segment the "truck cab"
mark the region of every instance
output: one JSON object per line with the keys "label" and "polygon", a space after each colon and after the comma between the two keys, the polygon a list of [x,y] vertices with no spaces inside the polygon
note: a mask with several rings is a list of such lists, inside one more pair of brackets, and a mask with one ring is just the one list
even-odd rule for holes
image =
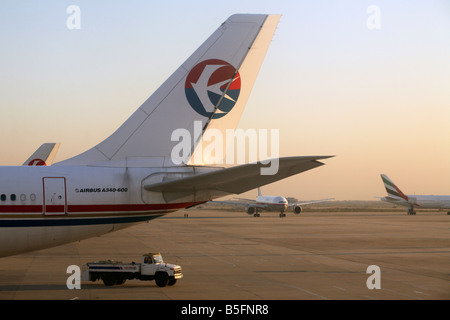
{"label": "truck cab", "polygon": [[165,284],[170,286],[175,284],[177,279],[181,278],[182,274],[181,267],[176,265],[172,264],[165,263],[160,253],[152,254],[154,253],[150,253],[142,255],[141,273],[141,277],[149,276],[155,279],[158,286],[165,286]]}

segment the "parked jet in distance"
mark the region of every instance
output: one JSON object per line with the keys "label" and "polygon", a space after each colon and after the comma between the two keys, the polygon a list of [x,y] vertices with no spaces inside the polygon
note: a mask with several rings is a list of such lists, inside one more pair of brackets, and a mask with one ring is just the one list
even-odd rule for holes
{"label": "parked jet in distance", "polygon": [[[55,246],[104,234],[159,217],[170,212],[189,207],[231,194],[238,194],[323,165],[320,161],[331,156],[308,156],[286,157],[278,159],[278,171],[271,175],[261,175],[261,169],[269,167],[265,161],[224,168],[214,165],[205,166],[192,159],[199,147],[198,143],[211,128],[224,134],[229,130],[234,130],[240,118],[280,17],[276,15],[238,14],[230,17],[137,109],[125,123],[103,142],[81,154],[50,166],[32,167],[28,166],[0,167],[0,256],[6,256]],[[183,154],[185,160],[180,164],[173,160],[173,151],[180,142],[173,139],[173,133],[182,129],[192,137],[190,144],[191,153]],[[199,136],[194,135],[200,122],[202,129]]]}
{"label": "parked jet in distance", "polygon": [[48,166],[52,165],[55,156],[60,145],[60,143],[44,143],[22,164],[25,166]]}
{"label": "parked jet in distance", "polygon": [[[450,196],[446,195],[406,195],[389,179],[387,175],[381,173],[381,177],[388,195],[380,200],[407,207],[407,215],[416,215],[415,208],[430,209],[450,209]],[[450,214],[450,211],[447,213]]]}
{"label": "parked jet in distance", "polygon": [[249,215],[253,214],[255,218],[260,216],[260,211],[266,210],[269,211],[280,211],[280,217],[286,217],[285,210],[292,207],[294,214],[300,214],[302,211],[302,205],[305,205],[314,203],[318,203],[326,201],[335,200],[332,198],[299,202],[289,204],[286,198],[281,196],[263,196],[260,187],[258,187],[258,196],[256,200],[246,199],[242,199],[248,202],[248,203],[233,201],[211,201],[212,203],[225,204],[229,204],[237,206],[246,206],[246,211]]}

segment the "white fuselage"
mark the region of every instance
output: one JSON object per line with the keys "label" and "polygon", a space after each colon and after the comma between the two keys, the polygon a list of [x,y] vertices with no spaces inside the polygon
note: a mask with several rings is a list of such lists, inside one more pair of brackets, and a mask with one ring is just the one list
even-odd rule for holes
{"label": "white fuselage", "polygon": [[408,201],[404,200],[400,200],[394,199],[389,197],[383,198],[383,200],[391,203],[401,205],[407,207],[413,207],[425,209],[450,209],[450,196],[442,195],[407,195]]}
{"label": "white fuselage", "polygon": [[[163,178],[162,172],[172,170],[168,168],[116,168],[83,166],[75,167],[63,166],[35,167],[22,166],[18,167],[0,167],[0,257],[51,247],[66,243],[100,235],[158,217],[170,212],[206,201],[202,199],[191,197],[169,201],[165,201],[163,194],[145,191],[141,185],[146,181]],[[190,171],[189,167],[175,170]]]}
{"label": "white fuselage", "polygon": [[256,204],[260,205],[264,205],[267,209],[275,211],[280,211],[284,212],[288,206],[288,202],[284,197],[280,196],[264,196],[260,195],[262,196],[258,196],[256,200]]}

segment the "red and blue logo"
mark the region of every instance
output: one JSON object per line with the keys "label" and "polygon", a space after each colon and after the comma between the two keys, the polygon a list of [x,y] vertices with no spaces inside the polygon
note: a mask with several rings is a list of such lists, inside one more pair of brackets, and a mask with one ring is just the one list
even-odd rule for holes
{"label": "red and blue logo", "polygon": [[185,86],[185,91],[186,97],[191,107],[198,113],[208,118],[217,119],[222,117],[229,113],[235,105],[239,97],[241,86],[241,81],[239,72],[230,64],[222,60],[216,59],[210,59],[199,63],[190,71],[186,79]]}

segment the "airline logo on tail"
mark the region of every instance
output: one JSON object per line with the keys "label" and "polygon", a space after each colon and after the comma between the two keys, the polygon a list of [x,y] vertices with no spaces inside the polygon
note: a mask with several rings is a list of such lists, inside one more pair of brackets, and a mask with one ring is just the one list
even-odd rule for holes
{"label": "airline logo on tail", "polygon": [[389,179],[386,175],[382,174],[381,177],[385,186],[385,188],[389,196],[396,198],[400,198],[404,200],[408,201],[408,197]]}
{"label": "airline logo on tail", "polygon": [[31,160],[28,164],[28,166],[46,166],[46,162],[44,160],[40,159],[35,159]]}
{"label": "airline logo on tail", "polygon": [[217,59],[210,59],[199,63],[193,67],[186,79],[185,86],[185,91],[186,97],[191,107],[198,113],[208,118],[217,119],[221,118],[229,113],[236,103],[239,97],[241,86],[241,81],[239,72],[230,63]]}

